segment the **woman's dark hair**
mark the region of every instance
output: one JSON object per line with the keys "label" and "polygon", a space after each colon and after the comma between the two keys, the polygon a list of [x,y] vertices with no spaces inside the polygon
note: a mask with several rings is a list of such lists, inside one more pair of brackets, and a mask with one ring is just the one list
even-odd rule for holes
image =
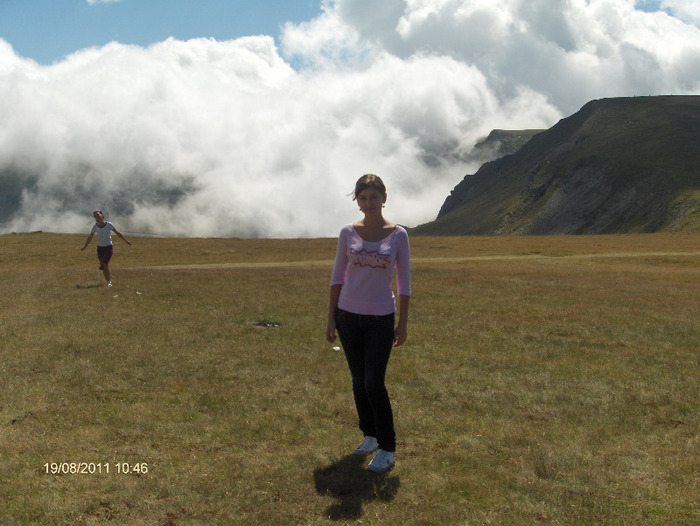
{"label": "woman's dark hair", "polygon": [[383,182],[379,176],[372,174],[366,174],[361,177],[357,180],[353,194],[353,200],[355,200],[360,193],[369,187],[375,188],[377,190],[382,194],[386,194],[386,188]]}

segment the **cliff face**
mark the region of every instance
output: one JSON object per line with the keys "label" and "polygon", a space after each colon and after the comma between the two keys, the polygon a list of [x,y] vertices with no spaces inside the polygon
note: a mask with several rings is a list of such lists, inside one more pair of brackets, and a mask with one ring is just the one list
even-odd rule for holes
{"label": "cliff face", "polygon": [[476,144],[469,156],[472,160],[483,163],[495,160],[504,156],[515,153],[535,135],[546,130],[503,130],[497,129],[491,131],[487,137]]}
{"label": "cliff face", "polygon": [[562,120],[550,129],[535,135],[514,153],[485,164],[473,175],[466,176],[445,201],[436,220],[413,229],[413,233],[437,235],[560,234],[586,234],[700,230],[700,96],[664,96],[653,97],[604,99],[590,102],[575,114]]}

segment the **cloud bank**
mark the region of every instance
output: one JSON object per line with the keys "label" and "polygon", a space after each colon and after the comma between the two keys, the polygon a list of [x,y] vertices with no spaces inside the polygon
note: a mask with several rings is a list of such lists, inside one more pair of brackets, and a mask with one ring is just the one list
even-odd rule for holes
{"label": "cloud bank", "polygon": [[449,192],[465,175],[479,168],[468,156],[474,144],[493,129],[547,128],[596,97],[700,93],[700,34],[696,14],[684,3],[663,2],[666,12],[637,11],[634,0],[382,0],[327,0],[318,19],[284,27],[278,46],[270,36],[253,36],[229,41],[169,39],[146,48],[115,43],[78,52],[48,67],[17,56],[9,45],[0,39],[0,228],[0,232],[33,231],[85,232],[90,226],[92,209],[103,209],[120,230],[178,236],[295,237],[335,236],[341,226],[359,215],[348,195],[360,174],[377,172],[388,185],[387,217],[410,227],[433,219]]}

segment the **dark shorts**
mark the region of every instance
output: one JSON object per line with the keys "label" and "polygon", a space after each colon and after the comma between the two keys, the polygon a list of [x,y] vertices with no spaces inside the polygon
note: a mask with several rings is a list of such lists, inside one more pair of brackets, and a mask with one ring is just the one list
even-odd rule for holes
{"label": "dark shorts", "polygon": [[97,254],[100,265],[100,269],[101,268],[108,265],[112,257],[113,253],[113,244],[108,246],[97,246]]}

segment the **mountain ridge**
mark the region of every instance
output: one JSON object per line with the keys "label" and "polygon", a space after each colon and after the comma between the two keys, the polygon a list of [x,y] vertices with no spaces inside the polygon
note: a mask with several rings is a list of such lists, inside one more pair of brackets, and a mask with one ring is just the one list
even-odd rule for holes
{"label": "mountain ridge", "polygon": [[547,130],[535,134],[513,153],[483,164],[475,174],[465,176],[446,199],[435,221],[410,229],[414,235],[499,235],[598,234],[692,230],[700,230],[700,173],[695,167],[700,166],[700,96],[655,96],[599,99],[587,103],[576,113],[563,119]]}

